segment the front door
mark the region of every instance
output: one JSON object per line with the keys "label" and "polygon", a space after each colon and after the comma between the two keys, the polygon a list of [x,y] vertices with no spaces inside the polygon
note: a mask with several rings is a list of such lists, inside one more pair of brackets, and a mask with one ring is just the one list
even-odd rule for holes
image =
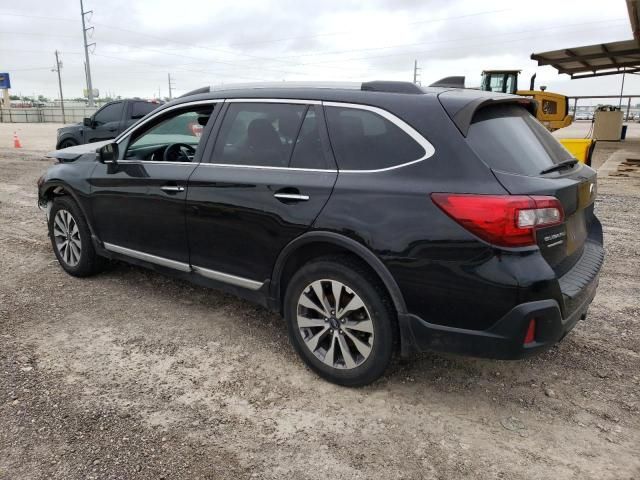
{"label": "front door", "polygon": [[92,125],[89,127],[85,126],[84,131],[85,143],[91,143],[115,138],[120,133],[124,115],[124,102],[120,101],[107,104],[95,113],[92,119]]}
{"label": "front door", "polygon": [[220,126],[215,146],[208,144],[202,162],[190,178],[187,199],[187,223],[191,254],[191,263],[195,271],[206,277],[256,290],[269,278],[278,255],[287,243],[308,230],[328,199],[337,177],[337,171],[330,151],[321,106],[303,103],[243,102],[227,100],[228,106]]}
{"label": "front door", "polygon": [[213,104],[199,105],[170,110],[146,121],[120,142],[120,158],[116,164],[98,164],[91,177],[91,205],[95,228],[99,237],[109,250],[187,271],[189,262],[185,220],[185,203],[188,179],[198,164],[201,154],[201,145],[206,137],[208,130],[193,127],[206,125],[212,115]]}

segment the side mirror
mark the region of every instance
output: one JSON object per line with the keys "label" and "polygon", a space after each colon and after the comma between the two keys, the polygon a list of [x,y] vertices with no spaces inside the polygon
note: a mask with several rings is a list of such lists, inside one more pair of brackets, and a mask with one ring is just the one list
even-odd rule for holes
{"label": "side mirror", "polygon": [[91,127],[93,126],[93,122],[91,118],[84,118],[83,121],[83,125],[86,127]]}
{"label": "side mirror", "polygon": [[116,142],[112,142],[101,147],[97,152],[98,158],[101,163],[108,164],[116,164],[118,159],[119,153],[118,145]]}

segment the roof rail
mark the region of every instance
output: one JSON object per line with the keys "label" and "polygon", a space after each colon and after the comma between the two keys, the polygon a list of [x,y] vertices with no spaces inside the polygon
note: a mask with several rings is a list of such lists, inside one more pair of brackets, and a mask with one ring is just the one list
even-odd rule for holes
{"label": "roof rail", "polygon": [[283,89],[287,88],[334,89],[360,89],[362,84],[358,82],[320,81],[278,81],[276,82],[259,82],[239,83],[215,85],[211,87],[211,91],[224,91],[244,89]]}
{"label": "roof rail", "polygon": [[362,83],[361,90],[365,91],[369,91],[393,93],[404,93],[421,94],[425,93],[419,86],[411,82],[401,81],[373,81]]}
{"label": "roof rail", "polygon": [[378,92],[422,94],[424,91],[420,87],[413,83],[400,81],[385,81],[355,82],[342,82],[332,81],[328,82],[306,81],[283,81],[279,82],[270,82],[238,83],[218,85],[200,88],[183,94],[180,98],[198,94],[207,93],[217,91],[225,91],[255,89],[278,89],[297,88],[320,89],[346,89]]}

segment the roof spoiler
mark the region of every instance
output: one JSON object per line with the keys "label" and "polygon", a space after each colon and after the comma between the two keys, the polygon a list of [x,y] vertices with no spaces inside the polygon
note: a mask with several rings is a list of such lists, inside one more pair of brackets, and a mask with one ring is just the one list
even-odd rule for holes
{"label": "roof spoiler", "polygon": [[211,90],[209,86],[205,86],[207,87],[202,87],[188,92],[178,97],[178,98],[182,98],[198,94],[209,93],[210,91]]}
{"label": "roof spoiler", "polygon": [[522,106],[535,116],[538,104],[533,98],[514,96],[516,95],[497,94],[491,95],[484,92],[478,92],[472,95],[470,90],[449,90],[438,95],[438,99],[451,119],[463,135],[467,136],[470,126],[477,111],[491,106],[503,104],[513,104]]}
{"label": "roof spoiler", "polygon": [[465,88],[465,76],[448,76],[450,77],[445,77],[429,85],[430,87],[451,88]]}

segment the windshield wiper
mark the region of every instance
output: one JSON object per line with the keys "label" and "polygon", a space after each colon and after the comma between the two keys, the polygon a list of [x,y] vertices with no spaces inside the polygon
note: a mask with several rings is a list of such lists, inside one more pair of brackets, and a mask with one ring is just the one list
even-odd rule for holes
{"label": "windshield wiper", "polygon": [[570,159],[561,162],[545,169],[540,172],[540,174],[544,174],[560,170],[565,168],[569,168],[572,167],[578,163],[578,160],[574,159]]}

